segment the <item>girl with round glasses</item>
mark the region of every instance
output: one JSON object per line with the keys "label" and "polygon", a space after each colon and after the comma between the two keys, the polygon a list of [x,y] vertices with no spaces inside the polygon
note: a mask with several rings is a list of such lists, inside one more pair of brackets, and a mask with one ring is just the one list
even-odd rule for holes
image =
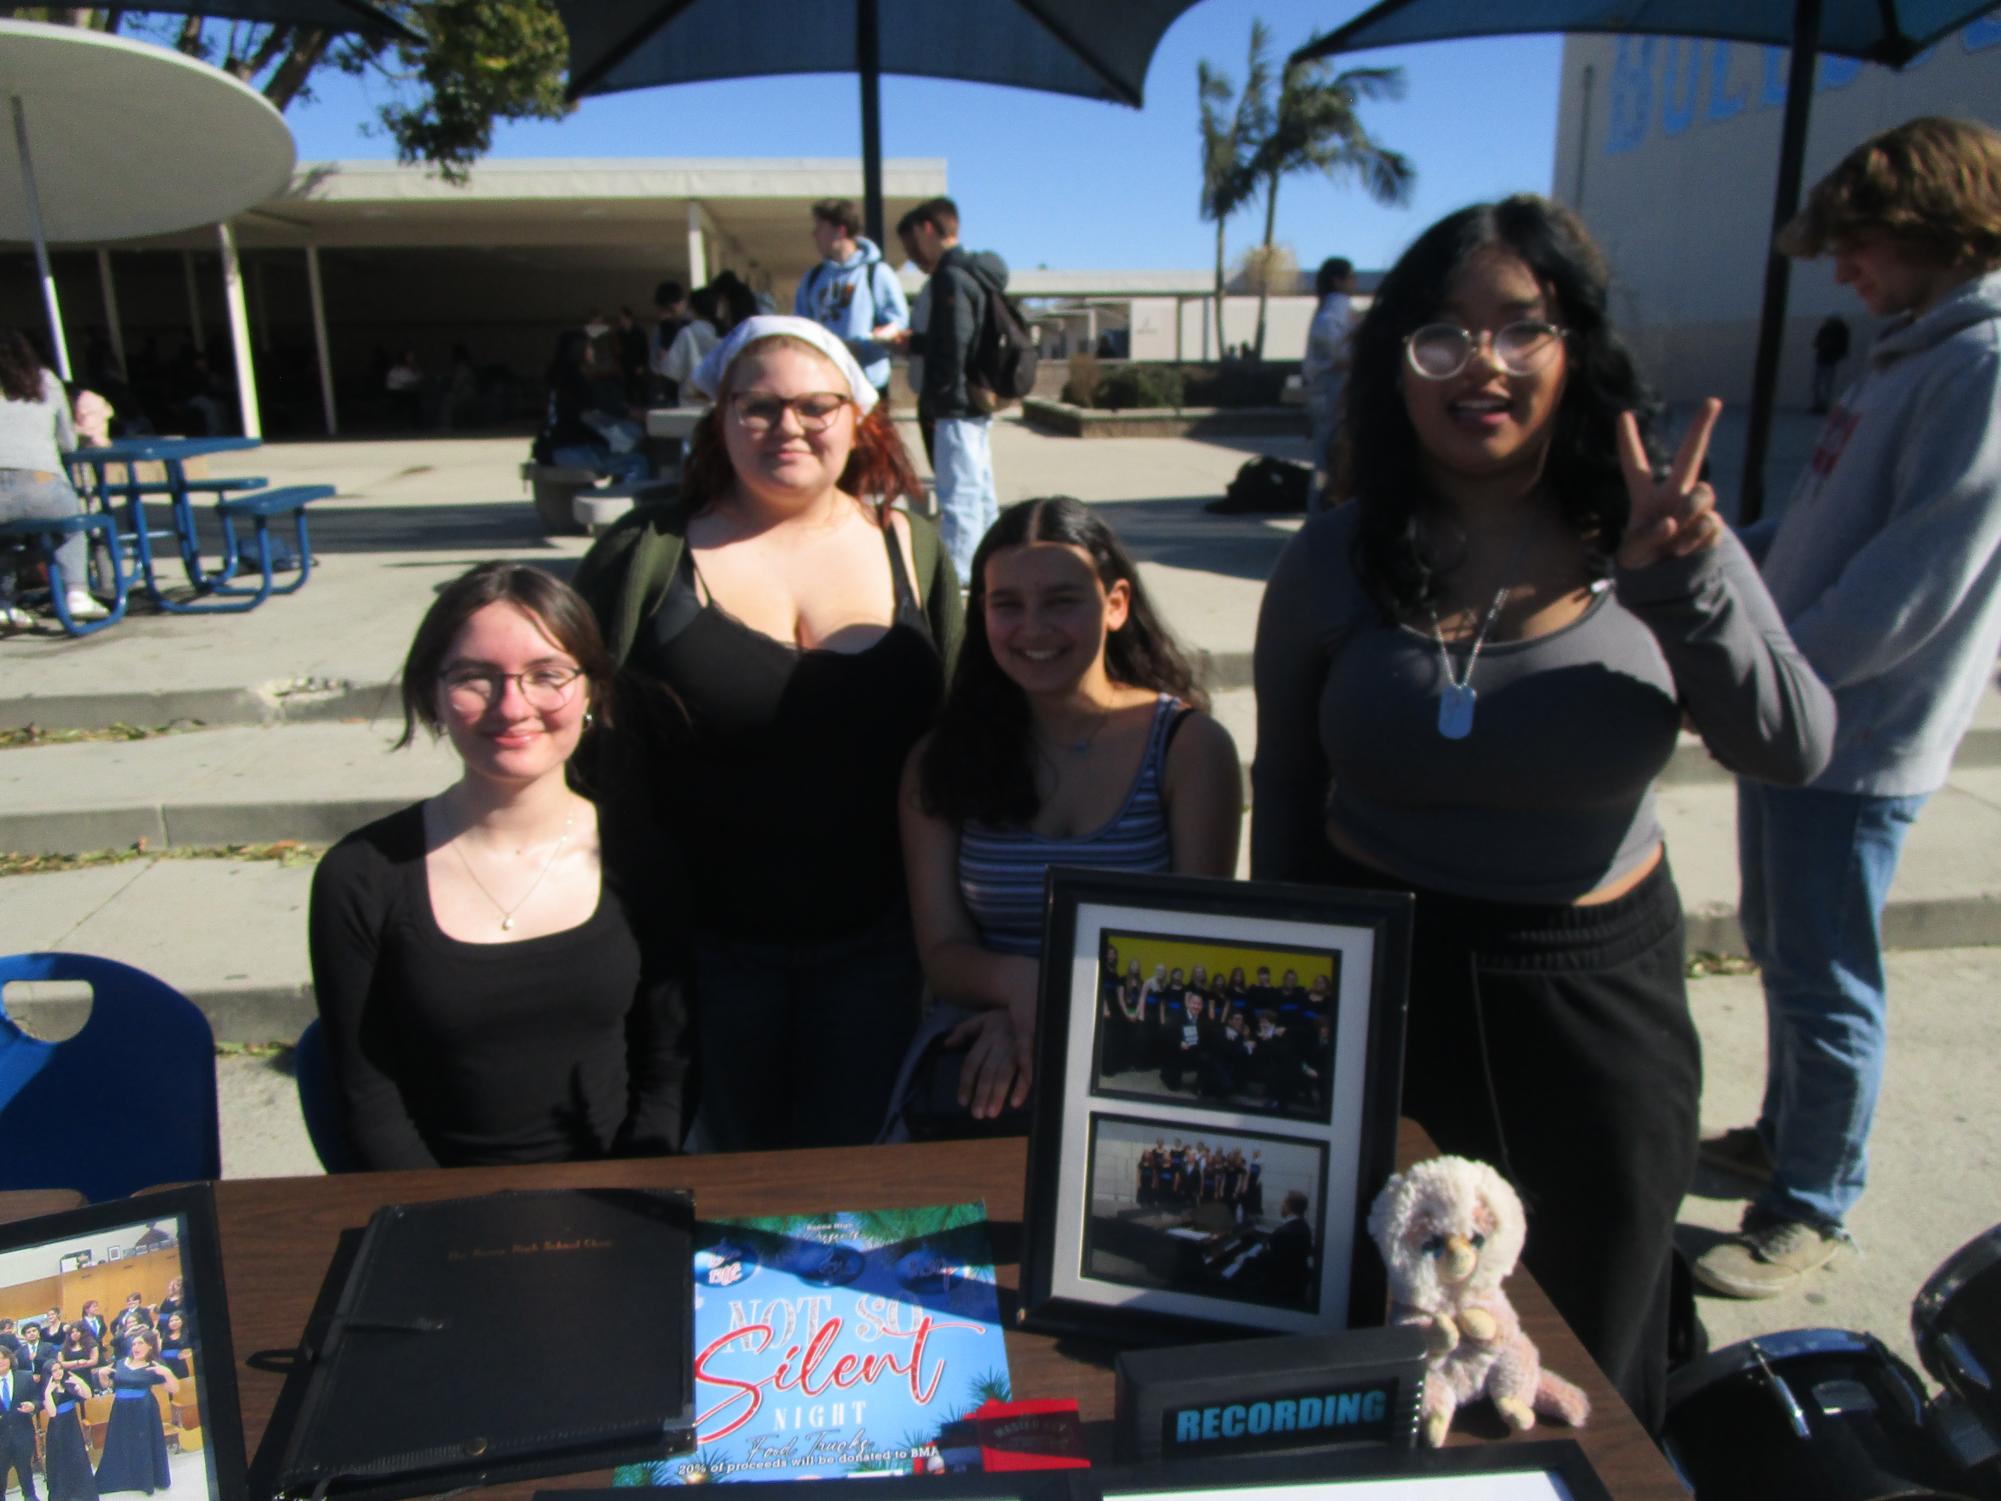
{"label": "girl with round glasses", "polygon": [[1719,519],[1699,469],[1719,404],[1706,402],[1669,466],[1655,465],[1651,401],[1606,316],[1606,268],[1576,217],[1544,199],[1519,197],[1465,209],[1429,228],[1389,271],[1357,332],[1348,406],[1347,504],[1310,520],[1284,552],[1265,594],[1255,654],[1258,725],[1252,844],[1253,876],[1412,891],[1416,920],[1404,1101],[1445,1151],[1491,1161],[1516,1182],[1535,1217],[1526,1255],[1540,1282],[1642,1421],[1657,1427],[1664,1411],[1673,1218],[1694,1162],[1701,1060],[1683,983],[1682,920],[1651,792],[1686,718],[1716,757],[1738,773],[1796,784],[1812,777],[1830,753],[1832,701],[1793,647],[1745,551]]}
{"label": "girl with round glasses", "polygon": [[612,668],[589,610],[568,586],[524,564],[487,563],[445,586],[419,626],[402,673],[405,746],[420,726],[449,740],[463,769],[445,792],[354,832],[328,852],[314,876],[308,925],[314,981],[346,1137],[361,1166],[372,1169],[574,1160],[678,1150],[688,1066],[681,897],[646,859],[611,859],[620,830],[571,784],[569,764],[587,727],[603,717]]}
{"label": "girl with round glasses", "polygon": [[961,625],[960,590],[931,523],[897,505],[922,493],[900,439],[845,344],[808,319],[759,315],[738,326],[695,370],[692,388],[716,404],[697,430],[679,499],[634,513],[597,543],[577,576],[620,666],[620,725],[603,745],[602,780],[624,823],[671,832],[692,889],[702,1088],[696,1137],[708,1149],[739,1150],[869,1142],[880,1132],[899,1061],[917,1023],[922,978],[911,930],[897,830],[897,783],[904,757],[933,720]]}

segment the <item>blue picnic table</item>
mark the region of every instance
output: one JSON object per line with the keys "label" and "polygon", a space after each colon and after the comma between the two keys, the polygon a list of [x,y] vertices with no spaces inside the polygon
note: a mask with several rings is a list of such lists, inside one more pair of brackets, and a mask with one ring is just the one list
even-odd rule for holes
{"label": "blue picnic table", "polygon": [[[192,459],[258,448],[262,440],[248,437],[132,437],[63,454],[80,489],[114,517],[122,501],[126,518],[118,541],[130,550],[138,578],[156,607],[175,614],[249,611],[273,593],[294,593],[309,577],[312,561],[305,523],[305,505],[335,493],[332,485],[269,487],[263,477],[189,478],[186,466]],[[170,505],[170,535],[196,599],[175,599],[159,581],[146,504],[148,497],[164,497]],[[215,568],[204,567],[195,503],[196,494],[214,494],[223,550]],[[268,523],[288,515],[295,520],[297,580],[281,588],[274,584],[273,572],[288,565],[268,534]],[[261,579],[255,586],[235,581],[252,560],[236,528],[239,522],[250,524]],[[147,463],[161,464],[165,479],[140,481],[136,466]]]}

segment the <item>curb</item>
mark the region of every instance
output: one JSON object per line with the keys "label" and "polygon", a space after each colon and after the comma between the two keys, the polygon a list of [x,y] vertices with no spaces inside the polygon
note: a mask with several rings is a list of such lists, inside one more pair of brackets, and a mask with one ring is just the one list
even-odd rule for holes
{"label": "curb", "polygon": [[305,681],[262,688],[199,688],[0,699],[0,730],[24,729],[32,725],[53,729],[101,729],[120,724],[151,726],[190,722],[209,727],[234,727],[371,718],[394,708],[398,689],[396,682],[364,683]]}

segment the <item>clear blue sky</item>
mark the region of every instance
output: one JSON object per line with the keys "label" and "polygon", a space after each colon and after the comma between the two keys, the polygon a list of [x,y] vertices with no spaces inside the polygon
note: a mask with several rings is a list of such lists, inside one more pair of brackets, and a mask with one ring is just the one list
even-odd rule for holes
{"label": "clear blue sky", "polygon": [[[1213,261],[1213,228],[1198,219],[1197,62],[1207,59],[1240,84],[1253,15],[1271,24],[1274,59],[1365,9],[1362,0],[1202,0],[1169,30],[1151,63],[1144,110],[1020,90],[902,77],[883,79],[884,155],[944,158],[969,244],[998,250],[1016,268],[1203,268]],[[1465,203],[1518,190],[1548,191],[1554,148],[1560,40],[1541,37],[1429,45],[1362,55],[1354,63],[1402,66],[1409,87],[1403,101],[1365,105],[1364,120],[1376,139],[1407,154],[1418,167],[1417,191],[1408,209],[1379,209],[1357,189],[1322,178],[1291,177],[1279,194],[1277,234],[1305,266],[1342,253],[1364,268],[1385,266],[1426,224]],[[815,75],[676,86],[587,100],[566,121],[504,127],[496,136],[494,157],[859,156],[859,88],[853,76]],[[314,84],[319,97],[288,110],[302,160],[393,157],[391,142],[360,133],[384,95],[383,85],[323,74]],[[1262,236],[1262,203],[1230,221],[1227,253],[1233,258]]]}

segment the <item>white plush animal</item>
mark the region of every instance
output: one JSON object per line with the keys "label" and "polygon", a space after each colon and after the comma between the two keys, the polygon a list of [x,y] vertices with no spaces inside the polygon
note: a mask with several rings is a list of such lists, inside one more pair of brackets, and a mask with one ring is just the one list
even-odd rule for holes
{"label": "white plush animal", "polygon": [[1442,1443],[1457,1408],[1485,1394],[1511,1429],[1527,1430],[1539,1414],[1582,1427],[1589,1417],[1589,1400],[1578,1387],[1545,1369],[1500,1284],[1515,1268],[1525,1239],[1525,1215],[1518,1196],[1497,1171],[1482,1162],[1448,1156],[1427,1160],[1390,1179],[1372,1205],[1368,1228],[1389,1269],[1392,1321],[1425,1329],[1429,1354],[1422,1413],[1424,1439],[1432,1447]]}

